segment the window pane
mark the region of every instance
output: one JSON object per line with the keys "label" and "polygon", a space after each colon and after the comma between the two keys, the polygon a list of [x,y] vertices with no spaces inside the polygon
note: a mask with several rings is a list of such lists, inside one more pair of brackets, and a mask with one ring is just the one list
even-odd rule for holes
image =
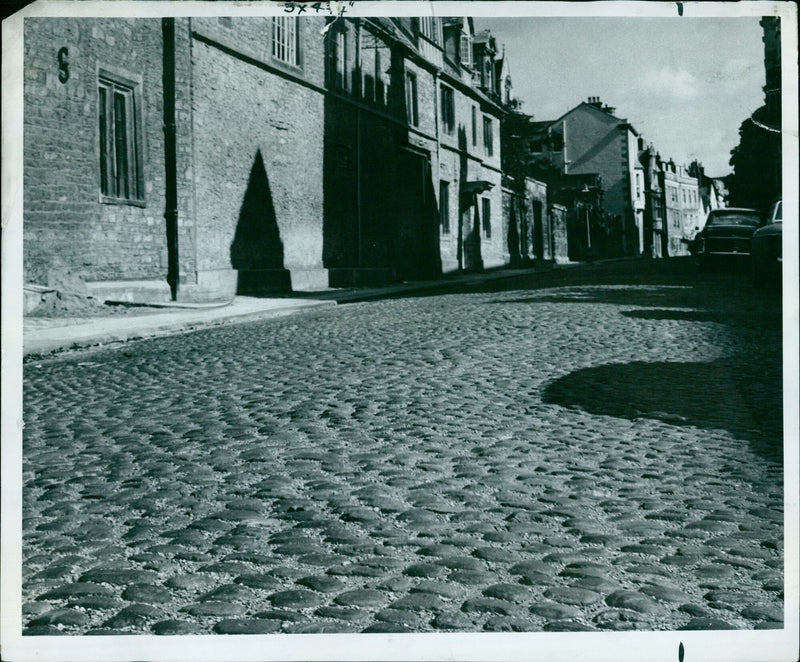
{"label": "window pane", "polygon": [[408,72],[406,75],[406,105],[408,122],[413,126],[418,126],[417,90],[417,79],[415,74]]}
{"label": "window pane", "polygon": [[129,174],[128,169],[128,138],[127,123],[126,102],[125,95],[115,91],[114,98],[114,131],[115,153],[116,185],[115,193],[119,197],[130,198],[130,193],[128,179]]}
{"label": "window pane", "polygon": [[103,86],[99,86],[99,97],[98,103],[99,109],[99,131],[100,153],[100,183],[101,193],[105,195],[109,195],[108,150],[108,127],[107,104],[107,89]]}
{"label": "window pane", "polygon": [[440,181],[439,202],[439,210],[441,234],[446,235],[450,233],[449,218],[449,182],[442,180]]}
{"label": "window pane", "polygon": [[472,142],[473,146],[477,146],[477,110],[476,106],[472,106],[472,123],[471,127],[472,129]]}
{"label": "window pane", "polygon": [[298,64],[297,17],[274,17],[272,23],[272,54],[275,58],[287,63],[295,65]]}

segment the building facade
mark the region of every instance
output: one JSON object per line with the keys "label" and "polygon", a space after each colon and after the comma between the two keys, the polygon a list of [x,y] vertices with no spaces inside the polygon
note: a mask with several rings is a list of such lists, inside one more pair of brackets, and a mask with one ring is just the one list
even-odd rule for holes
{"label": "building facade", "polygon": [[33,18],[25,21],[24,150],[24,275],[26,282],[46,284],[69,274],[97,297],[147,301],[228,299],[237,292],[325,287],[329,284],[322,260],[323,213],[322,184],[324,73],[324,49],[318,35],[325,21],[273,18],[115,19]]}
{"label": "building facade", "polygon": [[46,285],[71,279],[99,298],[147,301],[227,299],[238,293],[323,289],[333,285],[433,277],[445,271],[501,266],[511,259],[503,236],[499,129],[501,117],[494,39],[476,40],[470,19],[342,19],[278,16],[253,18],[77,19],[30,19],[25,21],[24,266],[26,282]]}
{"label": "building facade", "polygon": [[684,166],[677,165],[671,160],[660,164],[660,179],[661,189],[664,193],[665,211],[664,225],[666,229],[669,256],[682,256],[689,255],[689,243],[702,228],[706,219],[702,217],[702,201],[697,178],[691,175]]}
{"label": "building facade", "polygon": [[[604,105],[595,97],[590,97],[588,101],[580,104],[555,121],[533,121],[532,117],[516,112],[507,121],[505,148],[518,154],[517,160],[524,161],[533,176],[545,181],[551,192],[551,201],[566,206],[575,232],[570,233],[570,254],[575,260],[601,256],[638,255],[644,248],[644,200],[636,197],[636,175],[638,168],[638,134],[628,122],[615,116],[614,109]],[[591,226],[588,232],[578,231],[578,226],[585,223],[587,209]]]}
{"label": "building facade", "polygon": [[602,209],[609,216],[615,233],[619,233],[619,244],[617,250],[626,255],[639,254],[642,216],[637,215],[634,200],[638,134],[628,122],[615,116],[615,109],[603,104],[598,97],[590,97],[587,102],[581,103],[553,123],[555,130],[561,132],[561,167],[564,174],[571,175],[596,174],[602,183],[603,192]]}

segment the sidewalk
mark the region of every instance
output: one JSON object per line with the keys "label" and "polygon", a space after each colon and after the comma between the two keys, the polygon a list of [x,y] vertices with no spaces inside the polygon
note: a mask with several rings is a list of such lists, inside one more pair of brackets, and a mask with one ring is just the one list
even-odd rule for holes
{"label": "sidewalk", "polygon": [[389,286],[330,290],[305,294],[293,293],[291,297],[262,298],[238,296],[232,302],[224,304],[161,304],[150,306],[139,306],[122,314],[97,315],[89,317],[25,317],[23,321],[23,356],[44,355],[57,352],[185,332],[211,326],[279,317],[314,308],[335,306],[340,303],[353,303],[457,285],[472,285],[489,281],[526,275],[540,271],[534,268],[504,269],[476,274],[458,274],[435,280],[393,284]]}

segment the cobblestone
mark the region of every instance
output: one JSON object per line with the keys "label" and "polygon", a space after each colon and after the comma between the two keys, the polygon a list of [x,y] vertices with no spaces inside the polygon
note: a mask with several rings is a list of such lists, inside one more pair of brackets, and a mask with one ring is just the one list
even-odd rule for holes
{"label": "cobblestone", "polygon": [[777,299],[751,291],[740,275],[682,272],[679,265],[637,263],[596,267],[591,280],[579,269],[496,283],[476,290],[327,308],[291,317],[225,327],[26,363],[24,368],[23,511],[23,621],[26,634],[353,632],[662,630],[779,627],[783,617],[783,468],[781,462],[780,317]]}

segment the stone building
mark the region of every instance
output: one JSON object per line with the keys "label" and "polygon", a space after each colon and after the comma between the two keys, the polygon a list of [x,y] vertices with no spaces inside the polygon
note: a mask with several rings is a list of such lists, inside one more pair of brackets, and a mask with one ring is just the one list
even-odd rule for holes
{"label": "stone building", "polygon": [[639,150],[639,161],[642,166],[642,170],[644,181],[644,192],[645,204],[643,222],[643,234],[644,254],[649,257],[658,258],[667,257],[669,245],[667,230],[664,221],[666,215],[664,193],[662,187],[660,157],[652,145],[641,145],[642,149]]}
{"label": "stone building", "polygon": [[511,259],[503,236],[499,125],[504,112],[499,104],[493,41],[476,45],[470,19],[328,19],[316,17],[280,17],[125,19],[32,18],[25,21],[24,150],[24,276],[27,283],[74,282],[99,298],[142,301],[227,299],[237,293],[322,289],[334,285],[430,277],[445,271],[500,266]]}
{"label": "stone building", "polygon": [[666,213],[664,218],[668,244],[668,256],[689,255],[689,243],[704,225],[705,219],[702,215],[702,203],[698,179],[690,174],[684,166],[677,165],[672,160],[660,163],[660,183],[664,196],[664,208]]}
{"label": "stone building", "polygon": [[[664,161],[651,145],[647,146],[640,144],[639,159],[644,181],[644,254],[656,258],[689,255],[689,243],[704,225],[706,213],[704,198],[701,186],[701,180],[694,168],[677,165],[672,160]],[[714,195],[713,204],[720,205],[719,199]]]}
{"label": "stone building", "polygon": [[[555,121],[535,121],[528,115],[517,113],[507,119],[505,149],[517,151],[533,176],[546,182],[551,192],[550,201],[567,206],[569,223],[575,230],[570,236],[570,254],[575,259],[600,256],[633,255],[641,253],[644,247],[644,201],[636,198],[636,185],[638,133],[627,121],[616,117],[613,108],[603,105],[597,97],[590,97],[588,101],[580,104]],[[578,231],[578,225],[583,225],[588,212],[590,228],[588,232]]]}
{"label": "stone building", "polygon": [[588,101],[580,104],[552,123],[551,135],[559,134],[556,144],[562,147],[555,154],[557,163],[564,175],[595,174],[601,179],[603,190],[602,209],[614,225],[613,230],[617,237],[617,246],[609,247],[612,251],[627,255],[634,255],[639,253],[643,235],[641,226],[642,217],[637,215],[634,203],[635,191],[635,174],[637,159],[638,132],[625,120],[615,116],[615,108],[604,105],[598,97],[590,97]]}
{"label": "stone building", "polygon": [[513,177],[503,176],[503,233],[507,238],[511,265],[525,265],[537,261],[566,261],[566,249],[561,256],[557,253],[556,230],[552,224],[552,216],[548,211],[548,197],[546,184],[530,177],[523,177],[521,181],[516,181]]}
{"label": "stone building", "polygon": [[269,18],[207,18],[121,19],[33,18],[25,20],[24,149],[24,275],[26,282],[46,284],[69,274],[99,298],[157,301],[227,299],[237,292],[325,287],[329,283],[322,259],[324,49],[319,34],[323,19]]}
{"label": "stone building", "polygon": [[471,19],[427,18],[340,19],[333,23],[326,44],[330,85],[325,114],[325,264],[331,271],[331,284],[340,285],[431,277],[460,269],[478,269],[506,264],[510,259],[501,231],[501,184],[499,126],[503,111],[491,97],[497,86],[492,76],[481,78],[476,72],[494,55],[476,47]]}
{"label": "stone building", "polygon": [[[522,263],[539,260],[559,262],[569,262],[567,219],[566,208],[554,212],[553,205],[562,203],[560,187],[563,177],[557,169],[540,158],[541,150],[537,153],[543,123],[535,122],[531,116],[521,112],[515,99],[510,97],[510,85],[504,106],[509,110],[501,126],[503,172],[507,175],[504,184],[509,202],[504,208],[506,215],[514,214],[514,219],[508,218],[507,225],[513,229],[515,220],[519,228],[519,236],[511,232],[508,237],[510,246],[517,239],[522,240],[519,258]],[[512,193],[517,200],[516,208],[510,204]],[[511,262],[515,263],[515,255],[512,249]]]}

